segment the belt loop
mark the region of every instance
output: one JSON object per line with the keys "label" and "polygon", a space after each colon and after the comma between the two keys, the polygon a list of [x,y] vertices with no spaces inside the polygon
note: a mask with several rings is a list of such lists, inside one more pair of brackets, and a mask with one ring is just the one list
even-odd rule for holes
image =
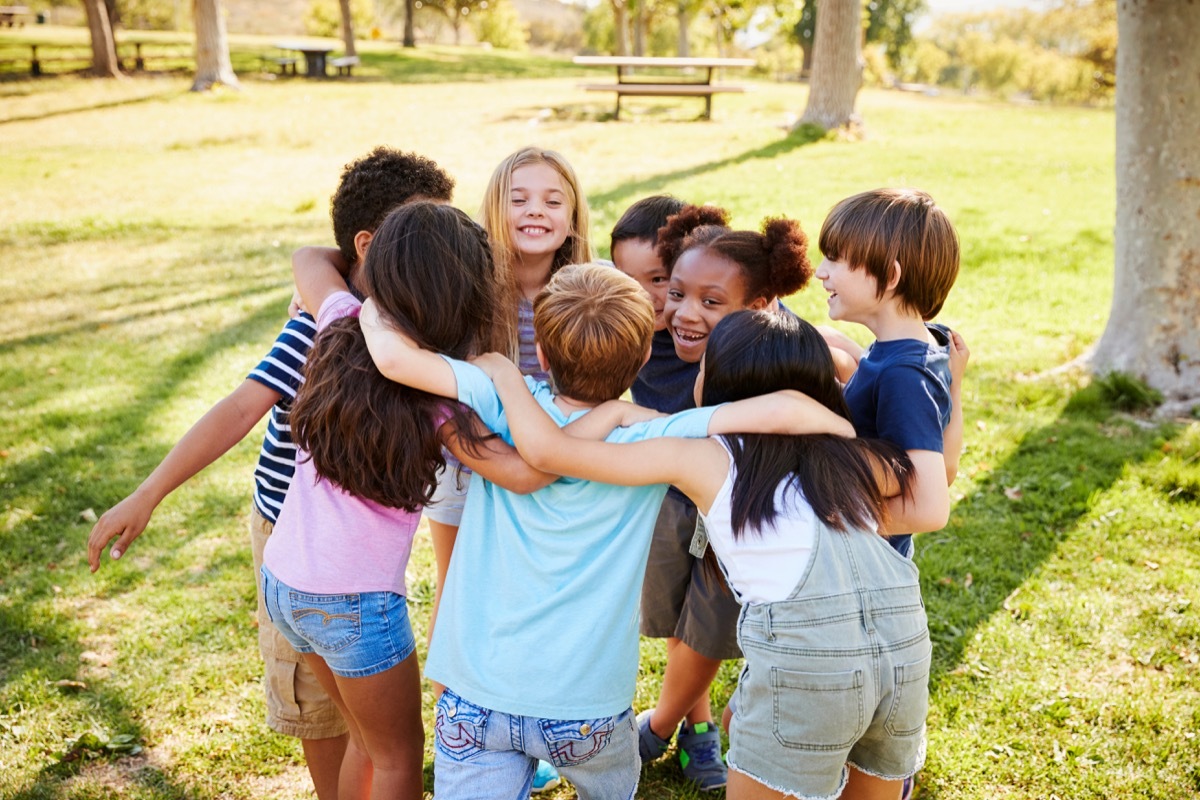
{"label": "belt loop", "polygon": [[775,637],[772,625],[772,606],[768,603],[765,608],[765,634],[767,641],[774,641]]}

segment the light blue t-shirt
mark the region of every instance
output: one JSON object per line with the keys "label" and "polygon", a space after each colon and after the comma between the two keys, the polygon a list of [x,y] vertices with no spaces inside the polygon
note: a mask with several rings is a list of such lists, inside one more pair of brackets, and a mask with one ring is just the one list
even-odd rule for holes
{"label": "light blue t-shirt", "polygon": [[[443,593],[425,673],[474,704],[510,714],[560,720],[577,720],[611,716],[630,708],[635,690],[638,661],[640,595],[654,523],[667,485],[627,487],[563,478],[530,495],[513,494],[473,474]],[[486,426],[512,444],[504,409],[490,379],[473,365],[447,358],[455,373],[459,400],[475,409]],[[613,431],[606,441],[625,444],[664,435],[705,438],[714,408],[703,408]],[[565,416],[555,405],[549,385],[525,378],[535,398],[560,427],[587,412]]]}

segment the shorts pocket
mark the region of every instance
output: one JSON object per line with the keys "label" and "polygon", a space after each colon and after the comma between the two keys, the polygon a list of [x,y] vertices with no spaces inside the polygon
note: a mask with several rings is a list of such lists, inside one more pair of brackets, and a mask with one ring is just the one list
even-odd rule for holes
{"label": "shorts pocket", "polygon": [[598,754],[608,743],[616,726],[616,717],[565,721],[541,719],[539,723],[553,763],[556,767],[566,767],[583,764]]}
{"label": "shorts pocket", "polygon": [[462,762],[484,752],[484,740],[489,713],[488,709],[469,703],[448,690],[444,690],[436,705],[435,736],[438,751],[453,761]]}
{"label": "shorts pocket", "polygon": [[361,599],[358,594],[336,595],[313,595],[290,591],[289,600],[291,607],[291,627],[316,648],[328,652],[338,652],[361,639]]}
{"label": "shorts pocket", "polygon": [[818,673],[791,671],[775,667],[771,669],[771,683],[774,706],[773,715],[774,735],[782,745],[797,749],[821,751],[847,748],[859,739],[865,730],[864,709],[864,674],[862,669],[832,673]]}
{"label": "shorts pocket", "polygon": [[928,709],[928,685],[931,657],[927,656],[917,661],[893,666],[894,682],[891,705],[885,723],[885,729],[889,735],[906,737],[918,734],[924,731]]}

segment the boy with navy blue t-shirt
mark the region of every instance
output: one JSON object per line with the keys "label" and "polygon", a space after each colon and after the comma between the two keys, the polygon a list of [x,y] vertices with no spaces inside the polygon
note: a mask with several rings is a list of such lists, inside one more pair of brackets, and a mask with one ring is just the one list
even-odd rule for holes
{"label": "boy with navy blue t-shirt", "polygon": [[939,312],[959,270],[958,237],[945,214],[928,194],[916,190],[878,189],[847,198],[834,206],[822,227],[818,246],[825,258],[815,274],[829,294],[830,319],[862,323],[877,339],[867,348],[846,385],[845,395],[858,436],[884,439],[905,448],[914,465],[911,499],[895,498],[889,501],[891,544],[903,555],[912,557],[912,534],[942,529],[949,518],[949,484],[955,474],[962,441],[961,378],[968,354],[963,339],[946,327],[927,323]]}

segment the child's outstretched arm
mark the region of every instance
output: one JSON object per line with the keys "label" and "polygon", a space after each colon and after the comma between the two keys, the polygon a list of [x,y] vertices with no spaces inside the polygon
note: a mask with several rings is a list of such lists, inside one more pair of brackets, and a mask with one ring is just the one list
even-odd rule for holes
{"label": "child's outstretched arm", "polygon": [[828,345],[834,362],[835,370],[838,381],[843,384],[847,383],[856,371],[863,352],[863,347],[842,332],[829,326],[821,325],[816,328]]}
{"label": "child's outstretched arm", "polygon": [[[318,246],[305,246],[294,252],[293,257],[293,264],[297,263],[298,259],[307,264],[312,264],[318,259],[322,259],[335,269],[345,278],[349,276],[350,266],[345,261],[339,249],[330,247]],[[306,306],[298,289],[294,293],[288,309],[288,315],[293,318],[303,310],[314,316],[319,309],[315,308],[310,309]]]}
{"label": "child's outstretched arm", "polygon": [[[445,445],[461,463],[496,485],[516,494],[527,494],[544,487],[556,480],[560,476],[535,469],[522,458],[516,449],[507,444],[496,435],[484,438],[478,449],[474,452],[463,444],[453,422],[447,422],[440,432]],[[472,421],[477,436],[486,436],[489,432],[480,419],[472,414]]]}
{"label": "child's outstretched arm", "polygon": [[99,569],[102,551],[111,540],[117,539],[110,552],[113,559],[120,558],[145,529],[154,511],[165,497],[240,442],[280,398],[279,394],[258,381],[247,379],[230,394],[213,406],[178,442],[136,490],[102,515],[90,533],[87,545],[90,571],[94,573]]}
{"label": "child's outstretched arm", "polygon": [[381,374],[393,381],[439,396],[457,399],[457,382],[452,367],[438,354],[422,349],[411,338],[387,324],[372,299],[367,298],[360,313],[360,324],[370,354]]}
{"label": "child's outstretched arm", "polygon": [[962,388],[970,352],[965,340],[957,331],[950,331],[950,358],[951,380],[950,392],[951,402],[951,416],[943,437],[943,446],[947,481],[948,485],[953,484],[956,477],[964,439],[964,422],[962,400]]}

